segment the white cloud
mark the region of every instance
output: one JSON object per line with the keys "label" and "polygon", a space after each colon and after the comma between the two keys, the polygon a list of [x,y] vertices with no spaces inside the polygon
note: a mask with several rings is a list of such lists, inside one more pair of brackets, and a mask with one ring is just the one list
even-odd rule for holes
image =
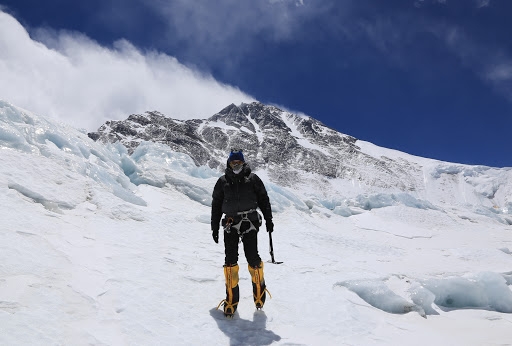
{"label": "white cloud", "polygon": [[476,0],[476,2],[477,8],[488,7],[490,4],[490,0]]}
{"label": "white cloud", "polygon": [[303,6],[304,4],[304,0],[269,0],[267,1],[271,4],[278,3],[291,3],[295,5],[296,6]]}
{"label": "white cloud", "polygon": [[[295,0],[219,0],[215,1],[205,0],[192,1],[188,0],[163,1],[159,0],[145,0],[143,4],[155,12],[166,26],[164,35],[159,43],[164,46],[170,42],[179,42],[179,48],[182,53],[220,64],[227,68],[231,65],[235,65],[244,60],[251,54],[262,54],[259,44],[263,37],[266,42],[285,42],[303,38],[304,33],[308,31],[304,26],[305,21],[325,12],[333,4],[315,1]],[[125,15],[131,16],[133,14],[127,13]]]}
{"label": "white cloud", "polygon": [[116,41],[111,48],[104,47],[85,36],[69,32],[54,32],[41,29],[37,31],[38,41],[33,40],[19,22],[8,14],[0,11],[0,98],[37,113],[52,116],[78,127],[94,130],[106,120],[123,119],[130,114],[153,110],[157,110],[169,116],[184,119],[210,116],[231,103],[250,102],[253,98],[234,87],[222,84],[207,75],[180,64],[175,58],[155,51],[142,52],[125,40]]}
{"label": "white cloud", "polygon": [[512,63],[510,62],[505,62],[507,63],[502,63],[498,64],[495,66],[490,66],[487,72],[487,78],[492,81],[496,82],[507,81],[512,81]]}
{"label": "white cloud", "polygon": [[433,34],[437,36],[445,42],[447,47],[461,62],[464,67],[469,69],[485,83],[491,87],[498,93],[512,101],[512,58],[508,52],[504,50],[499,46],[476,40],[472,36],[467,34],[464,29],[455,25],[437,24],[430,27]]}

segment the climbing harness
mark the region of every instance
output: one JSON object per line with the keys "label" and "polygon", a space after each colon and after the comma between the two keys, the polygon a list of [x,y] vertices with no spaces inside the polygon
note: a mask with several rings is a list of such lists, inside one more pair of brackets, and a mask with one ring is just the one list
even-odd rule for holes
{"label": "climbing harness", "polygon": [[[235,229],[240,237],[241,242],[243,235],[253,230],[257,230],[252,221],[247,217],[252,213],[256,212],[258,217],[258,222],[260,226],[262,222],[261,215],[254,209],[250,209],[250,210],[239,212],[235,215],[242,217],[235,225],[234,217],[226,217],[226,223],[224,229],[225,233],[231,233],[231,228]],[[240,232],[240,229],[243,222],[249,222],[250,226],[246,231]]]}

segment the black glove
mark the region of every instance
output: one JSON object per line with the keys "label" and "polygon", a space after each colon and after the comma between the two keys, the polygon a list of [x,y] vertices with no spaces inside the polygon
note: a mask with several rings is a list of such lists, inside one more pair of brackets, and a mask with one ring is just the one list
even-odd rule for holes
{"label": "black glove", "polygon": [[213,240],[216,242],[214,243],[218,243],[219,233],[219,231],[217,230],[212,230],[212,234]]}
{"label": "black glove", "polygon": [[272,233],[274,229],[274,225],[272,221],[271,220],[267,220],[269,221],[266,221],[266,228],[267,232]]}

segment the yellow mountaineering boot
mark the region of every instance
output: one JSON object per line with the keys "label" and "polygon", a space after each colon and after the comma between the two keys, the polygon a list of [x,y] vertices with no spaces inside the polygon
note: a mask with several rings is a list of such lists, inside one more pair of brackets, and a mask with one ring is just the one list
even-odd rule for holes
{"label": "yellow mountaineering boot", "polygon": [[253,294],[254,302],[257,309],[261,309],[265,302],[267,289],[266,288],[263,271],[263,262],[260,262],[259,266],[253,267],[248,264],[248,268],[252,278]]}
{"label": "yellow mountaineering boot", "polygon": [[232,317],[236,311],[239,300],[239,288],[238,284],[239,280],[239,268],[238,263],[234,265],[224,265],[224,272],[226,283],[226,299],[221,302],[221,305],[223,302],[224,313],[226,317]]}

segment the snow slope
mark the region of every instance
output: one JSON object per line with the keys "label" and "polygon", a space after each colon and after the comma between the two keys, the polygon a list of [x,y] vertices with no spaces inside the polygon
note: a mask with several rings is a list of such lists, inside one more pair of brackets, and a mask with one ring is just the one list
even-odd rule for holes
{"label": "snow slope", "polygon": [[[507,221],[512,217],[510,170],[449,164],[418,158],[424,170],[424,190],[407,193],[378,190],[347,180],[333,180],[346,195],[329,196],[314,187],[292,190],[268,181],[266,171],[257,171],[266,184],[275,211],[274,254],[281,265],[266,263],[265,276],[271,296],[261,313],[254,310],[249,272],[241,248],[240,305],[234,320],[226,320],[216,306],[224,298],[223,245],[213,243],[210,233],[210,195],[219,173],[206,167],[197,167],[187,155],[173,152],[162,144],[142,143],[130,157],[122,145],[105,146],[89,139],[86,134],[0,101],[0,314],[0,344],[5,345],[156,345],[408,345],[504,345],[512,343],[512,229]],[[260,231],[260,255],[268,261],[268,237],[264,230]],[[363,150],[384,150],[373,147],[369,144]]]}

